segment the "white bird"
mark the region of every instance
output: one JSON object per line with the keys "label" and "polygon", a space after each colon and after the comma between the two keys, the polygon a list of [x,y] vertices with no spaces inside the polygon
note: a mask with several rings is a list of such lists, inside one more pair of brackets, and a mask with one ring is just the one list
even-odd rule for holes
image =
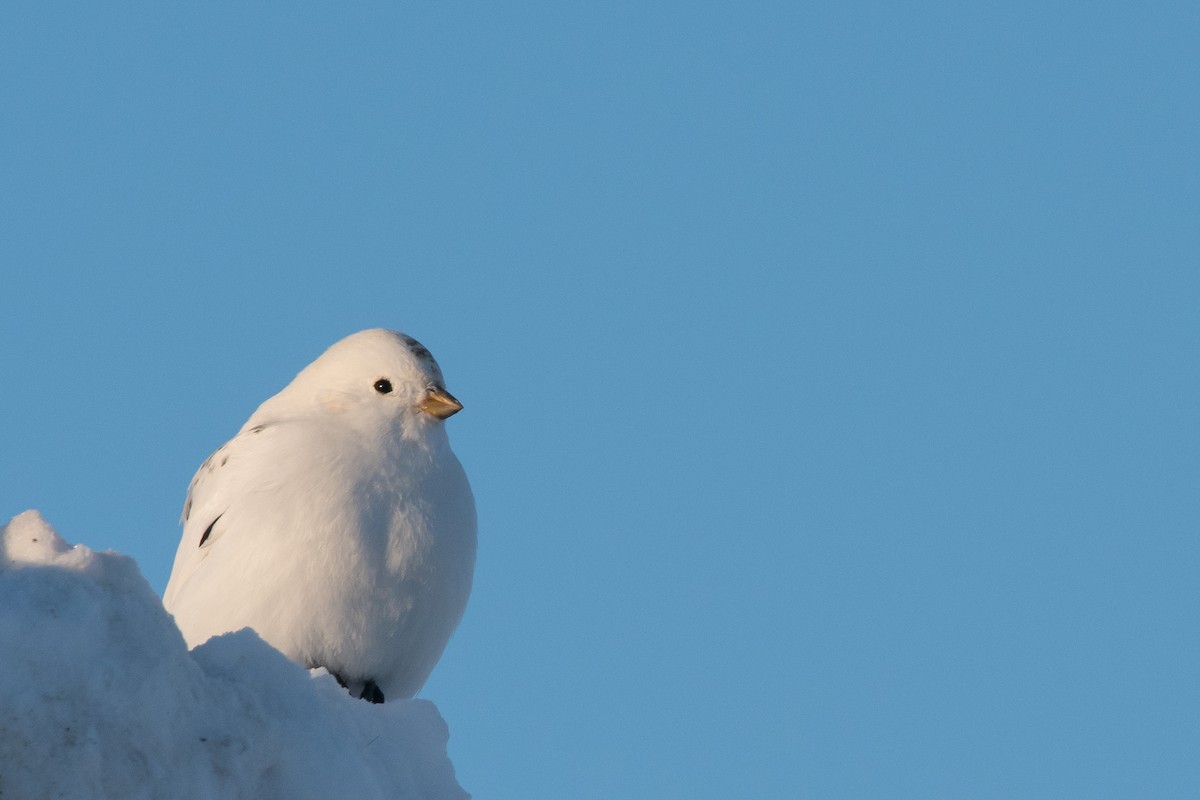
{"label": "white bird", "polygon": [[182,515],[183,534],[163,601],[192,647],[215,635],[248,627],[293,660],[308,667],[324,667],[360,697],[380,703],[386,697],[412,697],[425,682],[462,616],[471,587],[476,547],[476,512],[466,473],[450,448],[443,421],[463,407],[444,387],[442,372],[430,353],[415,339],[394,331],[373,328],[338,341],[255,411],[236,436],[207,458],[191,482]]}

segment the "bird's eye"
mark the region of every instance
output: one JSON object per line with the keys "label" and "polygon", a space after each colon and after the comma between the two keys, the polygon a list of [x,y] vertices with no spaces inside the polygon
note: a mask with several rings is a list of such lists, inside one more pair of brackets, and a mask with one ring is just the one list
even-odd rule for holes
{"label": "bird's eye", "polygon": [[392,392],[393,386],[389,380],[382,378],[374,382],[374,389],[381,394],[388,394]]}

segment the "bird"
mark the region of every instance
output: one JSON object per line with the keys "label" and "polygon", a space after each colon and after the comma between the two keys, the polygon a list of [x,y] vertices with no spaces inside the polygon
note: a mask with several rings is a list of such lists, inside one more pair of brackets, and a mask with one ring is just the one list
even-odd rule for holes
{"label": "bird", "polygon": [[189,485],[181,519],[183,531],[163,601],[191,648],[214,636],[248,627],[290,659],[311,669],[323,667],[355,696],[374,702],[414,696],[428,678],[463,615],[472,585],[477,543],[477,519],[473,495],[465,472],[450,446],[444,422],[464,407],[446,388],[441,370],[430,351],[409,335],[392,330],[370,328],[335,342],[279,392],[262,403],[235,435],[203,462]]}

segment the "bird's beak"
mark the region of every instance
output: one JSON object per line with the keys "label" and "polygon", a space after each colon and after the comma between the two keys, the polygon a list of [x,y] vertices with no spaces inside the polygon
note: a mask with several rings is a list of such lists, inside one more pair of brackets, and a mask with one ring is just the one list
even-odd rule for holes
{"label": "bird's beak", "polygon": [[457,399],[442,387],[434,386],[428,389],[425,399],[419,405],[420,409],[439,419],[446,419],[461,410],[463,406]]}

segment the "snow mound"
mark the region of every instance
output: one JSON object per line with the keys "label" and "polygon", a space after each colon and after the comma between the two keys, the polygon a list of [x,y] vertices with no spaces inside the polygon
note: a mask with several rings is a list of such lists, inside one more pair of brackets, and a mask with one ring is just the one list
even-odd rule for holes
{"label": "snow mound", "polygon": [[407,699],[376,706],[350,697],[325,670],[307,671],[291,662],[248,630],[219,637],[189,652],[178,629],[130,557],[67,544],[35,511],[26,511],[0,529],[0,798],[198,798],[465,798],[446,753],[448,729],[432,702]]}

